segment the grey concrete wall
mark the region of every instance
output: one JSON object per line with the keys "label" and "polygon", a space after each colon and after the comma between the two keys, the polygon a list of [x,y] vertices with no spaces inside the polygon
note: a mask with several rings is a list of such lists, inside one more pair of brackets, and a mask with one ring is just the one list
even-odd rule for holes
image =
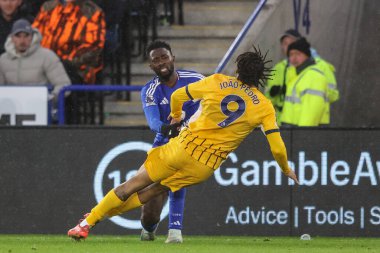
{"label": "grey concrete wall", "polygon": [[[347,68],[345,72],[345,76],[339,75],[340,80],[347,83],[342,83],[342,99],[335,109],[337,124],[342,125],[365,126],[375,126],[380,127],[380,63],[379,59],[380,55],[380,1],[376,0],[360,0],[363,2],[362,13],[358,22],[358,32],[353,39],[353,50],[351,58],[352,62]],[[342,115],[338,115],[341,111]]]}
{"label": "grey concrete wall", "polygon": [[[380,65],[378,60],[380,40],[380,1],[376,0],[311,0],[310,5],[310,16],[311,22],[310,33],[306,34],[305,28],[299,25],[299,31],[306,36],[313,46],[322,57],[332,63],[336,68],[336,73],[339,89],[341,93],[341,99],[332,105],[332,126],[352,127],[361,126],[380,126],[380,115],[379,111],[380,101],[377,97],[380,93],[380,81],[378,76],[380,72]],[[228,74],[233,74],[235,70],[234,62],[238,54],[250,49],[252,44],[259,45],[262,50],[269,50],[269,57],[275,62],[283,58],[280,50],[279,37],[286,29],[294,27],[293,0],[268,0],[265,10],[261,13],[237,51],[227,66],[224,72]]]}

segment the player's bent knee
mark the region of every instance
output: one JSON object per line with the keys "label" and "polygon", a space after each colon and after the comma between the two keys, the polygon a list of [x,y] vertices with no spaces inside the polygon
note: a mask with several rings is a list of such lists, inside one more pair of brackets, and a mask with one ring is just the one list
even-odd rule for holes
{"label": "player's bent knee", "polygon": [[150,179],[146,171],[144,170],[143,170],[127,181],[123,183],[115,188],[115,192],[116,194],[121,200],[126,201],[132,194],[141,190],[153,183]]}

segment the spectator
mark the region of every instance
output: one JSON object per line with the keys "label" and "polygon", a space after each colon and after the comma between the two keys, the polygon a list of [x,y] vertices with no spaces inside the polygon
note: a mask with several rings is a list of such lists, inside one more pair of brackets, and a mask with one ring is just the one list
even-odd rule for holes
{"label": "spectator", "polygon": [[23,5],[23,1],[21,0],[0,0],[0,50],[0,54],[4,53],[5,49],[4,48],[5,41],[11,30],[13,22],[21,18],[25,18],[29,20],[31,22],[33,21],[33,17],[26,12],[22,7]]}
{"label": "spectator", "polygon": [[38,13],[42,5],[46,0],[24,0],[24,3],[29,12],[35,17]]}
{"label": "spectator", "polygon": [[107,29],[117,24],[120,24],[125,14],[127,4],[130,0],[100,0],[94,0],[92,1],[100,7],[101,7],[105,14],[105,17]]}
{"label": "spectator", "polygon": [[322,124],[322,117],[327,107],[328,83],[324,73],[311,55],[310,45],[305,38],[302,38],[297,40],[288,46],[287,56],[288,56],[290,64],[295,67],[296,73],[296,77],[286,84],[286,90],[284,106],[281,118],[282,126],[318,126]]}
{"label": "spectator", "polygon": [[[283,108],[286,89],[286,84],[290,82],[297,76],[295,67],[290,65],[288,59],[286,58],[276,64],[273,70],[273,78],[268,81],[268,85],[266,91],[266,95],[272,102],[275,108],[278,122],[281,122],[281,113]],[[316,63],[324,73],[328,81],[329,85],[328,94],[329,102],[326,109],[322,120],[323,124],[330,124],[330,104],[338,100],[339,98],[339,94],[335,77],[335,70],[334,66],[320,57],[315,49],[310,48],[311,53]],[[284,56],[288,55],[287,54],[287,49],[290,44],[301,38],[301,36],[297,31],[293,29],[289,29],[281,36],[280,40],[281,46],[281,50]]]}
{"label": "spectator", "polygon": [[105,37],[105,22],[103,10],[90,0],[69,0],[63,1],[55,0],[51,0],[44,3],[32,26],[39,29],[43,37],[41,45],[52,50],[62,59],[62,61],[73,84],[92,84],[96,83],[96,76],[103,67],[101,55],[104,47]]}
{"label": "spectator", "polygon": [[37,30],[32,28],[30,22],[24,19],[20,19],[15,22],[12,27],[11,33],[7,38],[5,46],[6,52],[0,56],[0,84],[11,85],[45,85],[50,84],[54,86],[53,94],[57,95],[59,89],[66,85],[70,85],[70,80],[59,59],[53,51],[40,47],[41,35]]}
{"label": "spectator", "polygon": [[121,34],[120,27],[122,21],[126,14],[126,4],[127,6],[126,0],[94,0],[93,2],[100,6],[104,12],[105,16],[106,25],[105,46],[104,52],[108,52],[104,55],[107,62],[107,57],[111,55],[117,50],[120,45],[121,40],[120,35]]}

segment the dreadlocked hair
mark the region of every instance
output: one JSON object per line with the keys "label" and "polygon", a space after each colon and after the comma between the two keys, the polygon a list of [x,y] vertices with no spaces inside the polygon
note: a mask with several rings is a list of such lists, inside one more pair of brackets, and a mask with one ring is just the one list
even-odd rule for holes
{"label": "dreadlocked hair", "polygon": [[271,73],[272,71],[270,67],[264,66],[268,63],[273,62],[270,60],[266,60],[266,58],[268,51],[263,56],[259,47],[257,50],[257,48],[253,45],[254,52],[248,51],[238,56],[236,60],[237,66],[237,71],[238,77],[236,78],[245,84],[250,86],[254,86],[258,88],[260,86],[264,87],[267,81],[272,75]]}
{"label": "dreadlocked hair", "polygon": [[146,55],[149,55],[151,51],[159,48],[163,48],[167,49],[172,55],[172,52],[171,47],[167,42],[159,40],[156,40],[152,42],[147,46],[146,53]]}

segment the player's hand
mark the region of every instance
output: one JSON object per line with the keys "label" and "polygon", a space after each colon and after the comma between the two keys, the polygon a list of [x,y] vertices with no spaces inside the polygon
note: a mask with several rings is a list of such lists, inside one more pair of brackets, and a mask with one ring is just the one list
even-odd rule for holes
{"label": "player's hand", "polygon": [[171,120],[171,124],[178,124],[178,123],[182,124],[183,120],[180,118],[177,119],[173,118]]}
{"label": "player's hand", "polygon": [[281,90],[281,86],[279,85],[274,85],[274,87],[273,85],[269,91],[269,93],[271,97],[274,97],[279,94]]}
{"label": "player's hand", "polygon": [[181,117],[177,118],[172,118],[170,114],[167,118],[167,119],[171,121],[171,124],[180,123],[182,123],[182,118]]}
{"label": "player's hand", "polygon": [[290,178],[298,185],[299,185],[299,182],[295,173],[291,168],[287,175],[286,176]]}
{"label": "player's hand", "polygon": [[160,132],[165,136],[169,138],[169,139],[178,136],[182,122],[178,122],[178,123],[171,124],[169,125],[163,124],[161,127]]}

